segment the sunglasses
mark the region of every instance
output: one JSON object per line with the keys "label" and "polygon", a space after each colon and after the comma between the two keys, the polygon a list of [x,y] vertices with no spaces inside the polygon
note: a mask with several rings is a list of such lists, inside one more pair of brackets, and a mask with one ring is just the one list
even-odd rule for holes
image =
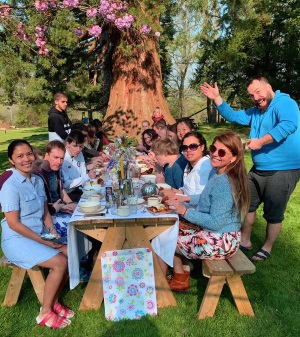
{"label": "sunglasses", "polygon": [[220,149],[216,150],[218,149],[213,145],[211,145],[209,149],[210,153],[213,154],[217,151],[217,155],[222,158],[223,157],[227,154],[228,154],[224,149]]}
{"label": "sunglasses", "polygon": [[197,144],[193,143],[194,144],[186,145],[182,145],[181,148],[182,151],[185,152],[189,149],[192,151],[196,151],[201,144]]}

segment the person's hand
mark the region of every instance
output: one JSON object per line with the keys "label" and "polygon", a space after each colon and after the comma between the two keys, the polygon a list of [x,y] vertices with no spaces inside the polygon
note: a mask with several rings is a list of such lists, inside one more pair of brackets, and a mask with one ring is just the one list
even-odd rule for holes
{"label": "person's hand", "polygon": [[156,183],[165,183],[165,178],[163,173],[158,173],[156,176]]}
{"label": "person's hand", "polygon": [[181,199],[180,201],[181,196],[179,196],[175,195],[173,198],[166,200],[166,204],[168,204],[171,209],[175,209],[176,210],[178,214],[183,214],[185,212],[186,208],[182,203]]}
{"label": "person's hand", "polygon": [[52,206],[54,207],[56,212],[59,212],[64,205],[65,204],[63,204],[61,199],[58,199]]}
{"label": "person's hand", "polygon": [[88,174],[89,178],[91,179],[95,179],[96,177],[96,171],[97,170],[93,169],[89,171]]}
{"label": "person's hand", "polygon": [[69,204],[63,205],[63,208],[62,206],[61,211],[65,213],[72,214],[74,211],[76,207],[76,204],[75,203],[71,203]]}
{"label": "person's hand", "polygon": [[261,141],[259,140],[261,139],[253,138],[252,139],[248,139],[246,142],[245,150],[246,149],[257,150],[261,149],[262,145]]}
{"label": "person's hand", "polygon": [[169,199],[174,198],[177,190],[172,189],[174,190],[168,189],[163,189],[161,192],[163,195],[168,197]]}
{"label": "person's hand", "polygon": [[214,83],[214,87],[213,87],[209,84],[206,82],[205,81],[203,85],[200,85],[200,89],[203,95],[207,96],[209,99],[214,100],[214,101],[220,97],[221,99],[218,87],[217,82]]}
{"label": "person's hand", "polygon": [[103,161],[101,162],[109,161],[110,159],[110,157],[103,152],[100,152],[99,155],[99,159]]}

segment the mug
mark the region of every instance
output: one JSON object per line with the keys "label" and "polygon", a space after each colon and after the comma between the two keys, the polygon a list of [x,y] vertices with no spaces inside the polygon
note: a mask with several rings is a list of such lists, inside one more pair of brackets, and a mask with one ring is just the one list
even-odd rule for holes
{"label": "mug", "polygon": [[92,201],[99,202],[100,205],[100,199],[101,201],[100,195],[94,194],[96,195],[93,195],[89,196],[88,201]]}
{"label": "mug", "polygon": [[120,216],[125,217],[129,215],[130,214],[130,210],[129,206],[119,206],[117,210],[117,214]]}
{"label": "mug", "polygon": [[148,206],[156,206],[160,203],[160,199],[157,197],[148,197],[148,198],[147,202]]}

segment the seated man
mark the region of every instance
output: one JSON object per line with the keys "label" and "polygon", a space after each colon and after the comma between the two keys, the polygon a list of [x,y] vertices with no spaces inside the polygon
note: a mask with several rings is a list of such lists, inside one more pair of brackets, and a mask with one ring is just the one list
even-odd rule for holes
{"label": "seated man", "polygon": [[72,201],[78,202],[82,194],[81,187],[88,181],[96,177],[96,172],[93,165],[89,166],[90,170],[88,172],[82,152],[84,145],[85,138],[83,134],[78,130],[73,130],[69,135],[66,140],[66,151],[62,168],[63,186],[68,194]]}
{"label": "seated man", "polygon": [[67,226],[76,205],[70,198],[62,186],[60,175],[60,171],[64,158],[66,150],[64,144],[58,140],[52,140],[46,146],[46,151],[44,159],[38,169],[34,173],[40,176],[43,180],[47,198],[49,211],[52,217],[53,223],[61,237],[67,237]]}

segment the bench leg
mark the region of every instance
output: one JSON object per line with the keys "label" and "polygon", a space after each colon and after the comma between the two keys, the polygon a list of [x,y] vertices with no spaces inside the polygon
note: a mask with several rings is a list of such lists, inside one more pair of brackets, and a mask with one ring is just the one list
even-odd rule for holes
{"label": "bench leg", "polygon": [[38,299],[41,304],[43,303],[43,299],[45,283],[45,278],[42,271],[38,266],[34,266],[33,268],[27,270],[29,277],[33,286],[35,292],[38,298]]}
{"label": "bench leg", "polygon": [[233,297],[238,310],[240,314],[245,315],[254,316],[254,313],[250,302],[246,291],[244,286],[240,275],[229,275],[231,276],[227,276],[227,282]]}
{"label": "bench leg", "polygon": [[26,272],[26,270],[22,268],[15,266],[13,268],[11,277],[8,286],[4,300],[3,305],[6,306],[12,306],[16,304],[20,293],[23,282]]}
{"label": "bench leg", "polygon": [[200,320],[200,319],[204,319],[208,317],[213,317],[223,288],[223,286],[226,282],[226,276],[211,276],[208,282],[204,296],[199,310],[197,318]]}

